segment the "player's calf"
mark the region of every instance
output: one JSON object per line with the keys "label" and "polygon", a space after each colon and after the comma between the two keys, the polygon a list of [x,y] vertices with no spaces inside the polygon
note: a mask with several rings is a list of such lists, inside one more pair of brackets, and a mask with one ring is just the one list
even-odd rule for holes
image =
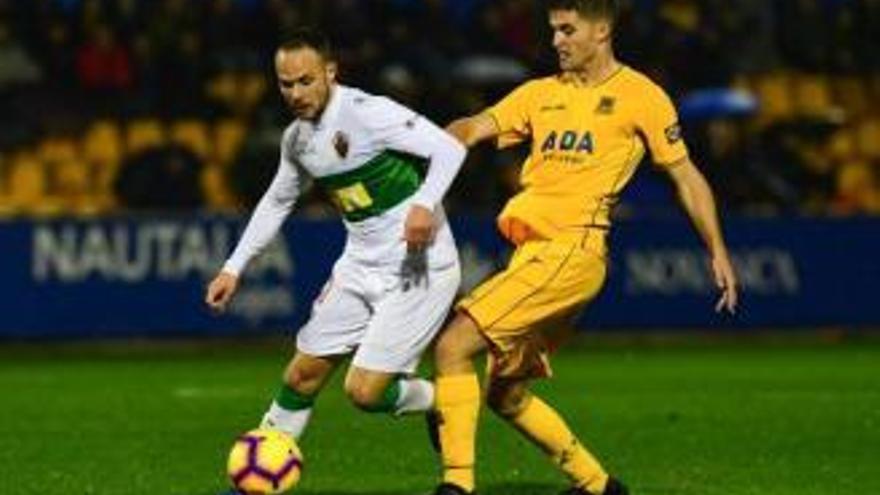
{"label": "player's calf", "polygon": [[292,436],[297,439],[301,437],[310,419],[315,396],[303,394],[285,384],[281,388],[267,411],[264,415],[260,424],[261,428],[268,428],[280,430]]}
{"label": "player's calf", "polygon": [[298,439],[303,433],[310,419],[314,400],[332,373],[338,363],[338,358],[328,358],[309,355],[298,351],[285,370],[283,383],[261,422],[261,427],[281,430]]}
{"label": "player's calf", "polygon": [[346,394],[354,405],[360,409],[368,412],[400,415],[427,411],[433,406],[434,398],[434,390],[431,382],[417,378],[405,378],[394,375],[363,370],[355,369],[348,376],[345,385]]}
{"label": "player's calf", "polygon": [[501,380],[493,379],[488,383],[486,394],[486,401],[487,405],[493,412],[506,419],[512,419],[519,415],[526,407],[531,397],[528,391],[526,382],[522,381]]}

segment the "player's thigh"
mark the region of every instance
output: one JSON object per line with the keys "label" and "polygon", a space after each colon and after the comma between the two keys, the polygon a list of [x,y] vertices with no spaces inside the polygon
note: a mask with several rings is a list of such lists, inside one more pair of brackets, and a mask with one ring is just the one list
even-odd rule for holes
{"label": "player's thigh", "polygon": [[472,316],[482,331],[498,350],[507,351],[522,337],[539,330],[544,322],[581,307],[598,293],[605,279],[605,262],[601,257],[583,249],[576,243],[541,242],[528,244],[518,252],[507,269],[479,287],[459,304],[459,308]]}
{"label": "player's thigh", "polygon": [[536,291],[541,289],[552,277],[556,267],[547,256],[542,256],[552,246],[546,242],[531,242],[517,249],[506,268],[482,283],[458,303],[457,308],[468,314],[483,332],[489,332],[503,320],[518,310],[524,301],[533,296]]}
{"label": "player's thigh", "polygon": [[489,342],[479,329],[478,325],[466,312],[458,311],[452,321],[442,329],[437,339],[435,350],[435,363],[438,374],[445,375],[469,372],[472,368],[471,359],[489,346]]}
{"label": "player's thigh", "polygon": [[460,268],[456,265],[439,270],[430,270],[426,281],[420,284],[407,286],[399,284],[394,288],[376,305],[375,312],[353,361],[354,366],[373,371],[396,373],[412,373],[416,368],[422,354],[443,325],[458,289],[460,281]]}
{"label": "player's thigh", "polygon": [[319,296],[314,302],[309,320],[297,333],[297,351],[313,356],[331,356],[343,354],[349,354],[355,350],[361,340],[372,317],[372,312],[367,302],[365,292],[359,283],[357,271],[336,269]]}

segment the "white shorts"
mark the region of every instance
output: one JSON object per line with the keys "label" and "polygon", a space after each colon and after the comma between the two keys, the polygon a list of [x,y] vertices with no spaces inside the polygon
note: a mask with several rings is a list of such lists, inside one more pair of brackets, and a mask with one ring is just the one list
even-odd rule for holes
{"label": "white shorts", "polygon": [[421,356],[442,326],[459,287],[460,269],[457,263],[441,269],[428,269],[426,278],[417,284],[409,283],[401,275],[399,269],[368,267],[343,259],[336,264],[333,273],[313,305],[311,317],[297,335],[297,351],[317,357],[355,353],[352,364],[360,368],[373,371],[404,374],[413,373],[417,367]]}

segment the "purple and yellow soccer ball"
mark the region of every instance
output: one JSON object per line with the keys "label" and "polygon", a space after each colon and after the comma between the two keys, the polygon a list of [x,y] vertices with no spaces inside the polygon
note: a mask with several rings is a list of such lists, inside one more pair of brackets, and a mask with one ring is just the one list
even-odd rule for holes
{"label": "purple and yellow soccer ball", "polygon": [[245,495],[272,495],[287,492],[296,486],[300,479],[303,465],[303,458],[300,450],[293,437],[281,431],[269,429],[254,429],[237,438],[229,454],[227,465],[227,472],[236,490]]}

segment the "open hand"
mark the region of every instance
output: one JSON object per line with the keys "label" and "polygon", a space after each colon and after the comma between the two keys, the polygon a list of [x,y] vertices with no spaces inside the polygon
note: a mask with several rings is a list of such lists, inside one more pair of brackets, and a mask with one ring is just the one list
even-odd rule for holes
{"label": "open hand", "polygon": [[733,315],[736,311],[738,300],[738,290],[736,277],[728,255],[724,254],[714,256],[711,261],[712,269],[716,285],[721,292],[721,295],[715,307],[716,312],[720,312],[724,310]]}
{"label": "open hand", "polygon": [[210,283],[207,288],[205,299],[206,304],[215,312],[221,313],[225,311],[229,303],[237,290],[239,281],[237,276],[230,273],[221,271]]}
{"label": "open hand", "polygon": [[407,243],[409,252],[414,252],[423,251],[433,240],[435,228],[434,215],[431,210],[423,206],[414,204],[411,207],[405,222],[403,238]]}

